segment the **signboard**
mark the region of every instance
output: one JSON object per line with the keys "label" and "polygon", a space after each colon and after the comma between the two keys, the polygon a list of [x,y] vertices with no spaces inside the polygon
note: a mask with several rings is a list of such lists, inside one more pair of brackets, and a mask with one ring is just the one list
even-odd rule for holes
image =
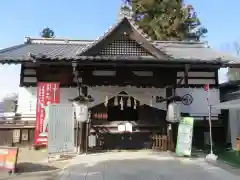
{"label": "signboard", "polygon": [[4,102],[0,102],[0,121],[3,120],[4,120]]}
{"label": "signboard", "polygon": [[72,105],[70,104],[51,104],[53,105],[49,105],[49,108],[48,115],[51,120],[49,121],[48,138],[48,153],[51,154],[59,154],[69,152],[74,152],[75,148],[74,143],[74,109]]}
{"label": "signboard", "polygon": [[48,111],[48,105],[51,104],[58,104],[60,100],[60,90],[59,83],[51,82],[39,82],[37,86],[37,93],[36,122],[34,140],[34,145],[37,146],[46,145],[47,143],[47,134],[48,120],[49,118],[44,114],[48,114],[45,112]]}
{"label": "signboard", "polygon": [[[209,89],[208,85],[205,85],[204,88],[176,88],[176,94],[181,97],[183,97],[181,102],[178,102],[180,106],[180,111],[183,113],[188,113],[192,116],[197,116],[201,117],[202,116],[207,116],[208,118],[209,113],[207,97],[209,96],[209,103],[213,105],[215,104],[219,104],[220,102],[220,94],[219,89],[213,89],[215,88]],[[220,110],[213,108],[212,110],[212,114],[213,116],[217,116],[221,113]],[[206,89],[209,92],[207,93],[206,94]]]}
{"label": "signboard", "polygon": [[80,122],[84,122],[88,120],[88,109],[87,105],[83,104],[74,104],[75,108],[76,120]]}
{"label": "signboard", "polygon": [[95,147],[96,145],[96,136],[94,135],[89,135],[88,137],[89,147]]}
{"label": "signboard", "polygon": [[191,156],[192,142],[193,131],[194,119],[191,117],[185,117],[181,119],[178,129],[177,145],[176,148],[176,154],[182,156]]}
{"label": "signboard", "polygon": [[132,125],[131,123],[126,123],[125,126],[125,131],[130,132],[134,131],[133,130]]}
{"label": "signboard", "polygon": [[118,127],[118,131],[121,132],[125,132],[126,129],[125,124],[119,124]]}
{"label": "signboard", "polygon": [[17,160],[18,154],[18,148],[12,147],[0,147],[0,167],[6,169],[10,171],[15,172]]}

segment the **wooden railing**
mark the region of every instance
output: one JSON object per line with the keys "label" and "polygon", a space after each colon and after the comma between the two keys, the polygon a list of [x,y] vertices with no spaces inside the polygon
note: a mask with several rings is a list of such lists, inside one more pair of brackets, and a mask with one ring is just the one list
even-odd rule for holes
{"label": "wooden railing", "polygon": [[165,151],[167,150],[167,139],[168,139],[166,135],[159,135],[157,134],[152,136],[153,142],[152,149],[156,150],[160,150]]}

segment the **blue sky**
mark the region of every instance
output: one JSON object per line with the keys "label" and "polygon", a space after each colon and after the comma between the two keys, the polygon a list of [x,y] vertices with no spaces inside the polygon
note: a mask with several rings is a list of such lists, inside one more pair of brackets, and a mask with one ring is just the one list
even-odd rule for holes
{"label": "blue sky", "polygon": [[[18,44],[23,43],[24,36],[38,36],[43,27],[47,26],[53,29],[57,37],[80,39],[94,39],[104,33],[110,25],[115,22],[118,10],[122,0],[89,0],[85,1],[81,0],[27,0],[0,0],[1,31],[0,36],[0,48],[4,48]],[[238,23],[240,17],[240,13],[239,9],[240,5],[240,0],[187,0],[186,3],[192,4],[197,12],[204,26],[207,27],[209,32],[206,39],[211,46],[219,50],[229,50],[226,44],[238,40],[240,41],[240,27]],[[0,69],[0,82],[1,86],[0,93],[0,97],[6,93],[16,92],[19,81],[19,66],[7,65]]]}

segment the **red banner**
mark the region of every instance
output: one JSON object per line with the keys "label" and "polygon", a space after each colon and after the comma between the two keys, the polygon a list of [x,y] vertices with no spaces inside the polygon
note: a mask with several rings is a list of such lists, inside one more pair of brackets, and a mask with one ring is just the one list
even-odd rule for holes
{"label": "red banner", "polygon": [[48,104],[58,104],[60,100],[60,88],[59,83],[51,82],[38,82],[37,89],[37,95],[36,120],[35,133],[34,140],[34,144],[35,146],[39,146],[46,145],[47,143],[47,128],[48,122],[46,121],[45,123],[45,111]]}

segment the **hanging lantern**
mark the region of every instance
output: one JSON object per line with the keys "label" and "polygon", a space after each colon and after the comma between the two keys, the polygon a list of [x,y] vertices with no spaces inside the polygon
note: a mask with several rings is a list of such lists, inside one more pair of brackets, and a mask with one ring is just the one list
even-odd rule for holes
{"label": "hanging lantern", "polygon": [[137,103],[136,99],[134,99],[134,109],[136,109]]}
{"label": "hanging lantern", "polygon": [[168,106],[166,118],[167,121],[170,122],[174,123],[180,121],[181,115],[180,109],[179,105],[175,102],[173,102],[168,105]]}
{"label": "hanging lantern", "polygon": [[106,108],[108,104],[108,96],[106,96],[105,99],[105,103],[104,104]]}
{"label": "hanging lantern", "polygon": [[118,106],[118,98],[117,95],[114,99],[114,106]]}
{"label": "hanging lantern", "polygon": [[127,104],[128,107],[131,107],[131,97],[128,97]]}
{"label": "hanging lantern", "polygon": [[121,96],[120,102],[121,110],[123,110],[123,98]]}

